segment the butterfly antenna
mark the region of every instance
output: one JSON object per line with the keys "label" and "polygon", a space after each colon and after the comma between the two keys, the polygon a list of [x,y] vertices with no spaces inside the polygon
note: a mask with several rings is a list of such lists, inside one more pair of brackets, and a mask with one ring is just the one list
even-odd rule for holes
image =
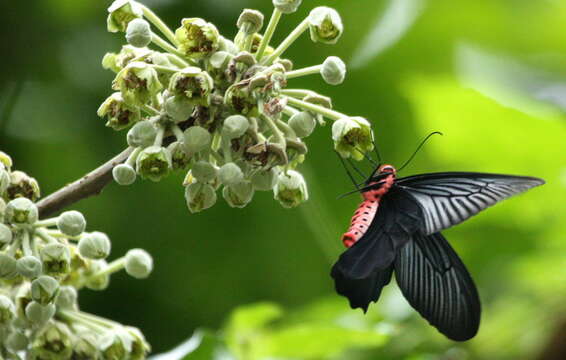
{"label": "butterfly antenna", "polygon": [[360,150],[359,148],[355,147],[354,149],[359,152],[359,153],[363,155],[363,157],[369,161],[373,166],[377,166],[378,165],[372,158],[367,155],[367,153]]}
{"label": "butterfly antenna", "polygon": [[359,189],[359,186],[353,176],[346,164],[346,163],[339,153],[335,151],[335,152],[340,160],[348,176],[356,188],[357,189],[356,191],[360,190]]}
{"label": "butterfly antenna", "polygon": [[368,177],[355,165],[351,159],[349,159],[347,160],[350,165],[362,178],[367,179]]}
{"label": "butterfly antenna", "polygon": [[381,165],[382,163],[382,159],[380,153],[378,149],[377,144],[374,133],[372,132],[371,131],[371,136],[374,149],[374,151],[376,155],[376,157],[379,163],[378,165]]}
{"label": "butterfly antenna", "polygon": [[413,159],[419,151],[422,148],[429,138],[430,138],[434,135],[444,135],[440,132],[436,131],[431,133],[427,136],[425,138],[419,145],[415,151],[410,157],[397,171],[399,172],[407,166]]}

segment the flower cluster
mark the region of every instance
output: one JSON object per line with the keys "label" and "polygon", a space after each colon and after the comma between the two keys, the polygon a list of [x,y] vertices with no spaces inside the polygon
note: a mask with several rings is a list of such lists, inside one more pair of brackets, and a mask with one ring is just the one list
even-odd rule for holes
{"label": "flower cluster", "polygon": [[86,220],[79,211],[67,211],[55,218],[39,219],[39,212],[35,202],[41,196],[37,181],[22,172],[12,170],[12,159],[6,154],[0,151],[0,359],[19,359],[18,354],[24,353],[27,359],[143,359],[150,348],[140,331],[80,310],[77,301],[77,292],[84,287],[95,290],[103,290],[108,286],[110,275],[122,269],[135,278],[145,278],[150,274],[153,265],[151,256],[141,249],[130,250],[125,256],[108,263],[104,260],[110,255],[111,243],[106,234],[99,232],[85,232]]}
{"label": "flower cluster", "polygon": [[[273,191],[275,197],[284,207],[293,207],[308,199],[307,189],[303,176],[295,169],[304,161],[307,149],[304,139],[328,119],[333,121],[332,134],[336,150],[340,155],[358,160],[373,147],[370,123],[363,118],[347,116],[332,109],[331,99],[309,90],[288,88],[288,83],[298,77],[319,73],[327,84],[338,85],[344,81],[347,66],[339,58],[332,56],[319,65],[293,70],[293,62],[282,56],[299,36],[308,31],[311,41],[334,45],[342,35],[343,27],[339,14],[333,8],[317,7],[275,48],[269,45],[281,16],[295,12],[301,4],[301,0],[272,0],[275,8],[263,34],[264,16],[258,11],[245,9],[237,21],[239,31],[233,40],[223,37],[214,25],[200,18],[184,18],[176,30],[172,32],[149,8],[134,0],[116,0],[109,9],[108,30],[112,32],[124,32],[127,43],[118,53],[109,53],[104,56],[103,66],[117,73],[112,85],[115,92],[103,102],[98,111],[99,116],[107,118],[107,126],[117,130],[128,129],[127,143],[133,150],[125,163],[115,167],[113,173],[115,181],[122,185],[130,185],[139,177],[157,182],[175,170],[187,171],[184,183],[186,201],[190,212],[199,212],[216,204],[217,190],[222,186],[222,195],[231,207],[243,207],[251,201],[255,191]],[[162,50],[150,49],[150,45]]]}

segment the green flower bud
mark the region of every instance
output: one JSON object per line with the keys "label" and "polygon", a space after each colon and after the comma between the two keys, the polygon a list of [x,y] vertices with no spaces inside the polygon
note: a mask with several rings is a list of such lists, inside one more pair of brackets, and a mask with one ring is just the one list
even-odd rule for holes
{"label": "green flower bud", "polygon": [[273,0],[273,6],[283,13],[288,14],[296,12],[298,8],[301,4],[303,0]]}
{"label": "green flower bud", "polygon": [[123,45],[119,53],[108,53],[104,56],[102,61],[102,65],[104,69],[108,69],[116,73],[117,73],[125,67],[131,62],[135,59],[137,60],[145,56],[146,57],[153,52],[145,48],[137,48],[130,45]]}
{"label": "green flower bud", "polygon": [[254,189],[251,182],[243,181],[238,183],[223,187],[223,196],[229,206],[237,208],[242,208],[246,206],[252,200],[254,193]]}
{"label": "green flower bud", "polygon": [[97,345],[97,340],[96,336],[92,333],[86,331],[80,334],[74,339],[73,347],[73,351],[72,360],[100,360],[101,358]]}
{"label": "green flower bud", "polygon": [[47,323],[54,316],[56,309],[55,305],[51,303],[49,304],[43,305],[35,301],[33,301],[26,305],[25,312],[26,318],[31,322],[37,325],[41,326]]}
{"label": "green flower bud", "polygon": [[133,339],[131,352],[130,353],[130,360],[142,360],[146,358],[147,353],[151,350],[150,346],[143,335],[138,328],[126,326],[125,329]]}
{"label": "green flower bud", "polygon": [[110,253],[111,249],[111,244],[110,240],[107,235],[101,232],[91,232],[93,233],[86,234],[81,238],[78,244],[79,253],[84,258],[97,260],[101,259],[105,259]]}
{"label": "green flower bud", "polygon": [[231,60],[233,59],[234,55],[226,51],[219,51],[215,53],[210,57],[209,62],[212,67],[216,69],[225,70]]}
{"label": "green flower bud", "polygon": [[194,105],[184,96],[170,96],[164,103],[164,108],[166,113],[176,122],[182,122],[187,120],[192,114],[194,110]]}
{"label": "green flower bud", "polygon": [[121,91],[123,99],[129,104],[140,106],[148,103],[163,87],[159,80],[157,72],[151,65],[144,62],[135,61],[130,63],[123,69],[119,72],[113,82],[113,89]]}
{"label": "green flower bud", "polygon": [[175,32],[175,36],[179,43],[178,49],[189,58],[198,59],[209,56],[219,49],[219,45],[220,35],[217,29],[213,24],[209,23],[202,19],[198,18],[186,18],[182,20],[182,25]]}
{"label": "green flower bud", "polygon": [[171,155],[167,149],[159,146],[151,146],[144,149],[139,155],[136,161],[136,168],[137,172],[142,178],[152,180],[150,181],[158,182],[169,174],[172,167]]}
{"label": "green flower bud", "polygon": [[[29,340],[23,331],[17,330],[18,329],[13,329],[5,340],[5,344],[6,348],[14,352],[17,352],[26,350],[29,344]],[[14,358],[17,359],[19,358]]]}
{"label": "green flower bud", "polygon": [[13,162],[10,156],[4,152],[2,151],[0,151],[0,164],[3,165],[4,165],[5,169],[9,170],[13,166]]}
{"label": "green flower bud", "polygon": [[278,173],[278,169],[274,167],[266,171],[257,172],[252,176],[251,181],[253,186],[255,190],[264,191],[269,191],[273,189],[277,181]]}
{"label": "green flower bud", "polygon": [[143,15],[143,11],[140,5],[134,1],[130,0],[115,0],[108,9],[109,14],[107,20],[107,28],[109,32],[124,32],[126,29],[130,21],[137,18],[141,18]]}
{"label": "green flower bud", "polygon": [[177,141],[175,141],[168,146],[167,149],[171,155],[172,163],[172,168],[175,170],[182,169],[186,169],[190,163],[191,157],[184,143]]}
{"label": "green flower bud", "polygon": [[117,73],[123,68],[117,65],[118,59],[118,54],[109,52],[104,55],[101,64],[103,68],[103,69],[110,70],[116,73]]}
{"label": "green flower bud", "polygon": [[204,150],[209,147],[211,142],[212,138],[211,134],[205,129],[199,126],[190,126],[184,133],[184,142],[189,152],[194,153]]}
{"label": "green flower bud", "polygon": [[77,290],[72,286],[62,286],[55,300],[55,304],[59,309],[68,310],[77,310],[77,301],[78,297]]}
{"label": "green flower bud", "polygon": [[279,64],[283,66],[286,72],[293,70],[294,65],[291,59],[279,59],[281,58],[277,59],[276,64]]}
{"label": "green flower bud", "polygon": [[322,65],[321,74],[325,82],[331,85],[338,85],[342,84],[345,78],[346,74],[346,66],[344,62],[340,58],[333,56],[326,59]]}
{"label": "green flower bud", "polygon": [[237,27],[241,30],[247,35],[251,35],[260,31],[263,26],[264,19],[264,15],[260,12],[256,10],[248,9],[244,9],[239,18],[237,22]]}
{"label": "green flower bud", "polygon": [[37,200],[40,196],[40,189],[38,184],[36,180],[23,172],[19,171],[12,171],[10,174],[10,184],[7,190],[8,198],[13,199],[20,197],[28,198],[33,201]]}
{"label": "green flower bud", "polygon": [[46,359],[61,360],[67,360],[71,358],[73,350],[72,347],[72,335],[70,330],[66,324],[57,321],[50,322],[41,332],[32,343],[27,359],[32,360],[42,360]]}
{"label": "green flower bud", "polygon": [[286,208],[293,208],[308,200],[308,192],[306,183],[303,177],[299,172],[292,170],[288,170],[287,172],[283,172],[279,175],[276,186],[274,188],[274,198],[279,201],[282,206]]}
{"label": "green flower bud", "polygon": [[145,120],[136,124],[128,131],[127,138],[128,145],[132,147],[140,147],[144,148],[153,145],[157,134],[157,130],[153,124],[149,121]]}
{"label": "green flower bud", "polygon": [[59,289],[59,285],[58,281],[51,277],[43,275],[32,281],[31,286],[31,295],[33,300],[43,305],[51,303],[58,293]]}
{"label": "green flower bud", "polygon": [[24,277],[31,279],[38,277],[42,272],[42,264],[40,260],[34,256],[25,256],[17,260],[16,265],[16,269],[19,274]]}
{"label": "green flower bud", "polygon": [[5,218],[8,223],[17,224],[31,224],[35,223],[38,219],[38,210],[36,205],[32,201],[27,198],[23,197],[19,197],[9,202],[6,207],[5,214]]}
{"label": "green flower bud", "polygon": [[289,120],[288,124],[294,131],[297,136],[301,138],[307,137],[311,135],[314,130],[316,123],[315,119],[310,112],[303,111],[293,115]]}
{"label": "green flower bud", "polygon": [[69,272],[70,266],[70,252],[67,246],[59,243],[50,243],[45,246],[41,249],[40,254],[41,259],[44,273],[51,275],[56,275],[65,274]]}
{"label": "green flower bud", "polygon": [[226,92],[224,99],[224,103],[237,113],[250,117],[254,117],[259,114],[258,109],[257,101],[252,94],[248,91],[246,87],[242,87],[240,84],[236,84],[229,87]]}
{"label": "green flower bud", "polygon": [[63,213],[58,217],[57,224],[58,229],[64,234],[72,237],[80,235],[85,230],[86,226],[86,221],[84,217],[81,212],[75,211],[68,211]]}
{"label": "green flower bud", "polygon": [[227,163],[220,167],[218,174],[219,181],[224,185],[231,185],[239,183],[244,180],[244,175],[240,167],[233,163]]}
{"label": "green flower bud", "polygon": [[126,255],[126,259],[125,268],[126,272],[131,276],[138,279],[143,279],[149,276],[153,269],[153,260],[151,256],[145,250],[141,249],[131,249]]}
{"label": "green flower bud", "polygon": [[10,176],[7,170],[3,168],[3,164],[0,167],[0,194],[3,194],[8,188],[10,184]]}
{"label": "green flower bud", "polygon": [[191,213],[195,213],[200,212],[211,207],[215,204],[217,200],[217,196],[215,190],[213,186],[208,184],[198,182],[194,182],[186,186],[185,193],[185,198],[188,208]]}
{"label": "green flower bud", "polygon": [[212,182],[217,176],[218,170],[215,166],[208,162],[204,161],[199,161],[194,164],[191,171],[193,176],[198,182],[205,183]]}
{"label": "green flower bud", "polygon": [[208,73],[197,67],[187,67],[174,74],[171,78],[168,90],[174,95],[187,98],[192,104],[197,105],[208,106],[210,103],[210,95],[214,89],[214,82]]}
{"label": "green flower bud", "polygon": [[341,18],[337,11],[329,7],[321,6],[312,10],[309,16],[309,26],[311,39],[315,42],[321,42],[327,44],[335,44],[341,36],[343,32],[343,26]]}
{"label": "green flower bud", "polygon": [[7,225],[0,223],[0,246],[7,244],[12,242],[13,236],[11,229]]}
{"label": "green flower bud", "polygon": [[235,44],[234,42],[221,36],[220,35],[219,44],[219,51],[223,51],[233,55],[235,55],[241,50]]}
{"label": "green flower bud", "polygon": [[135,169],[131,166],[127,164],[119,164],[113,168],[112,173],[114,180],[120,185],[126,186],[134,183],[137,175]]}
{"label": "green flower bud", "polygon": [[0,279],[10,279],[16,276],[17,274],[16,265],[16,261],[13,257],[6,254],[0,253]]}
{"label": "green flower bud", "polygon": [[106,126],[118,131],[129,127],[141,119],[141,115],[139,107],[129,105],[124,101],[120,92],[115,92],[102,103],[97,112],[98,116],[107,118]]}
{"label": "green flower bud", "polygon": [[332,125],[332,137],[334,141],[334,145],[335,149],[342,157],[346,158],[351,157],[357,160],[362,160],[364,157],[364,153],[372,150],[373,148],[371,125],[366,119],[359,117],[341,118]]}
{"label": "green flower bud", "polygon": [[223,125],[222,131],[222,135],[225,139],[230,140],[234,139],[239,138],[245,134],[249,127],[249,122],[247,118],[241,115],[233,115],[226,118]]}
{"label": "green flower bud", "polygon": [[95,274],[97,274],[107,268],[108,264],[105,260],[94,260],[96,261],[91,261],[87,270],[85,273],[87,280],[85,284],[86,287],[92,290],[104,290],[108,287],[110,280],[109,274],[105,274],[93,276]]}
{"label": "green flower bud", "polygon": [[145,20],[140,18],[136,18],[129,22],[127,26],[126,33],[126,39],[129,44],[136,47],[141,48],[146,47],[150,43],[152,39],[152,35],[149,23]]}
{"label": "green flower bud", "polygon": [[0,295],[0,326],[8,325],[10,322],[15,316],[15,306],[11,299],[4,295]]}

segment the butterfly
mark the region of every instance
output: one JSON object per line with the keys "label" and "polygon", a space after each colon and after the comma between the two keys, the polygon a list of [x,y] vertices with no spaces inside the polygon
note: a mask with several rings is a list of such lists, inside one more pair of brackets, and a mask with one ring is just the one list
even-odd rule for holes
{"label": "butterfly", "polygon": [[390,165],[378,165],[374,172],[356,192],[360,192],[364,199],[353,216],[349,229],[341,238],[347,249],[333,266],[331,273],[337,293],[347,297],[352,308],[361,308],[365,313],[372,301],[377,302],[384,287],[390,283],[393,274],[402,293],[412,307],[433,326],[450,339],[457,341],[467,341],[477,334],[480,322],[481,306],[477,289],[466,267],[440,232],[464,221],[498,202],[537,186],[544,184],[544,180],[534,177],[467,172],[450,172],[425,174],[398,178],[396,168]]}

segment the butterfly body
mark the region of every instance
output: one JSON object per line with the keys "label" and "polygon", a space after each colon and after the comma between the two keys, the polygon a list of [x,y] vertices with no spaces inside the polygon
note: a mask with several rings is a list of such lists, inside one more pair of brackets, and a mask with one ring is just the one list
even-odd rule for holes
{"label": "butterfly body", "polygon": [[360,191],[364,200],[353,217],[348,231],[341,237],[347,249],[332,268],[331,276],[335,279],[336,292],[348,298],[352,308],[361,308],[366,312],[370,303],[378,300],[382,290],[391,280],[393,273],[403,294],[410,304],[432,325],[449,338],[458,341],[471,339],[478,332],[481,310],[480,301],[474,282],[460,259],[440,232],[463,221],[502,200],[544,183],[541,179],[531,177],[462,172],[427,174],[397,178],[395,168],[389,165],[378,167]]}

